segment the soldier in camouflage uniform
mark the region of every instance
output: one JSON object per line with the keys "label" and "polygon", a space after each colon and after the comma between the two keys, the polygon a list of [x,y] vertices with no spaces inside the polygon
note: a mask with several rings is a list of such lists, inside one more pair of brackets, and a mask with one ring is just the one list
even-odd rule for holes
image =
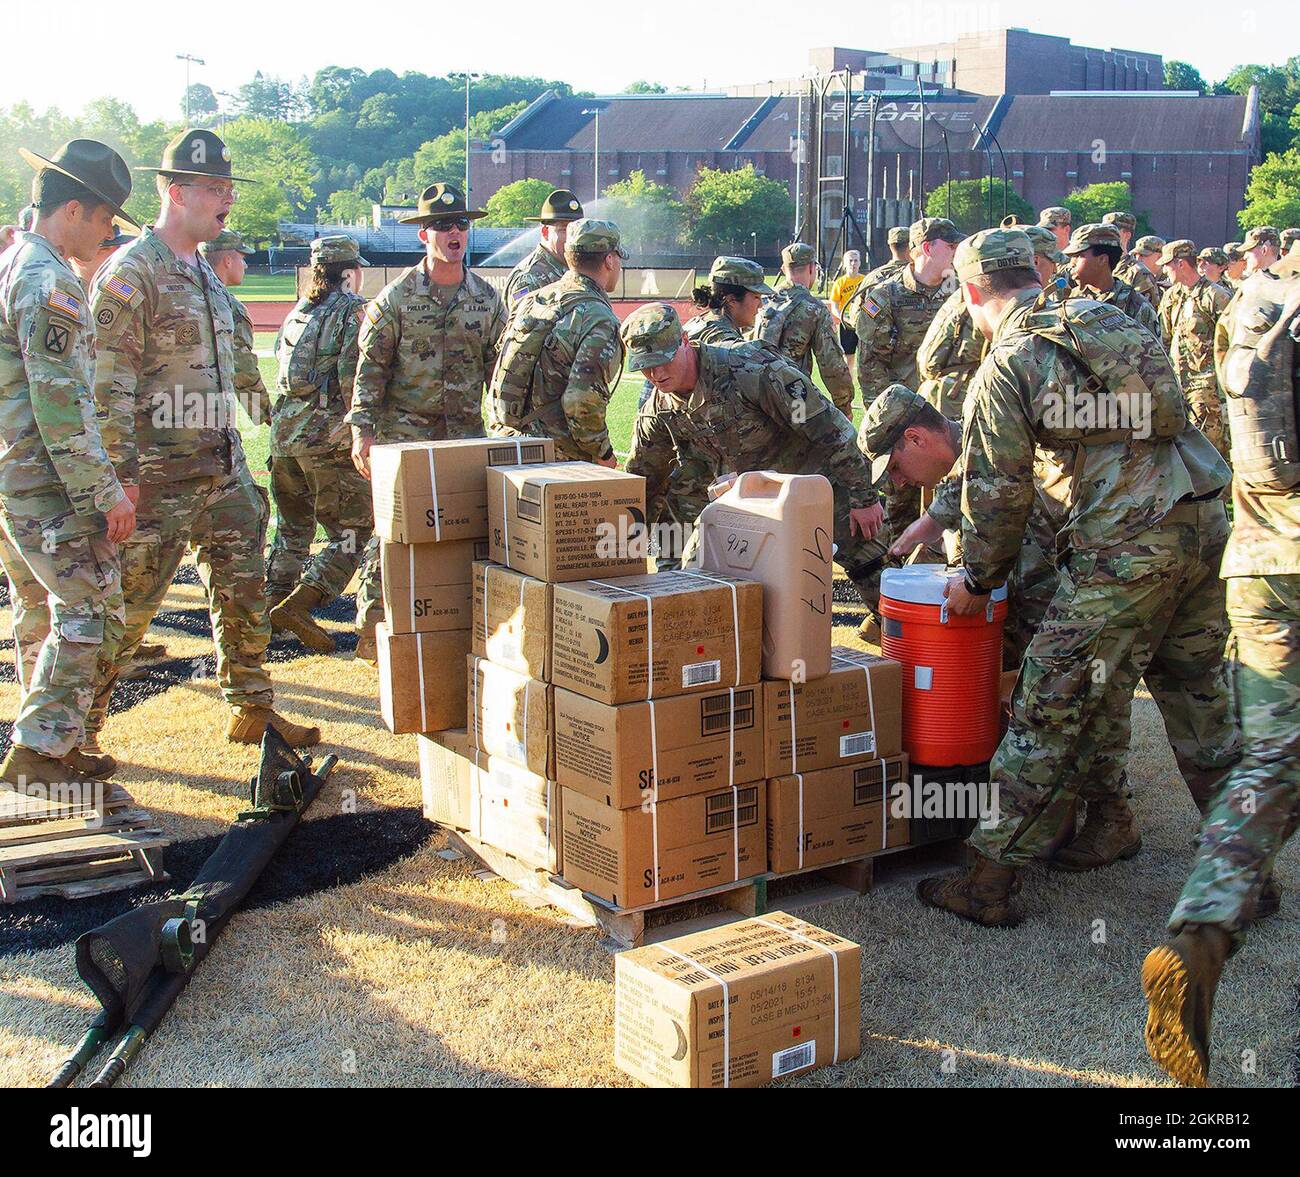
{"label": "soldier in camouflage uniform", "polygon": [[1206,434],[1225,458],[1230,456],[1230,446],[1222,399],[1214,367],[1214,340],[1217,321],[1229,301],[1227,291],[1196,272],[1196,246],[1189,240],[1176,240],[1167,245],[1160,256],[1172,286],[1161,303],[1168,324],[1171,360],[1187,401],[1189,418]]}
{"label": "soldier in camouflage uniform", "polygon": [[[351,409],[345,419],[352,428],[352,460],[364,477],[370,478],[369,453],[372,444],[485,436],[482,401],[496,362],[499,342],[506,320],[505,306],[493,287],[468,269],[466,254],[469,224],[487,214],[466,208],[464,195],[452,185],[436,184],[424,189],[416,212],[401,221],[417,225],[427,256],[384,288],[368,306],[359,336],[359,356]],[[378,538],[373,536],[366,548],[357,599],[358,657],[371,662],[375,658],[374,625],[383,613]]]}
{"label": "soldier in camouflage uniform", "polygon": [[1225,290],[1230,296],[1233,292],[1224,277],[1228,262],[1227,254],[1222,249],[1211,246],[1202,249],[1197,256],[1196,267],[1198,274]]}
{"label": "soldier in camouflage uniform", "polygon": [[[1188,430],[1183,399],[1160,344],[1109,306],[1082,299],[1069,299],[1070,330],[1061,328],[1062,309],[1041,308],[1030,242],[1021,231],[996,229],[979,233],[959,248],[954,265],[973,319],[991,346],[968,390],[962,453],[962,572],[947,585],[949,609],[961,616],[985,611],[991,590],[1007,580],[1019,556],[1025,528],[1035,502],[1048,513],[1059,551],[1069,551],[1056,595],[1028,648],[1013,697],[1010,726],[989,767],[999,812],[968,839],[975,861],[967,874],[924,880],[917,889],[922,902],[983,925],[1004,926],[1017,922],[1010,903],[1018,868],[1046,854],[1060,832],[1061,803],[1078,791],[1077,766],[1097,766],[1109,791],[1119,787],[1133,687],[1154,665],[1224,719],[1215,748],[1200,749],[1207,761],[1234,741],[1225,692],[1213,699],[1215,664],[1205,638],[1222,609],[1203,591],[1228,530],[1217,488],[1203,499],[1199,492],[1228,474],[1196,430]],[[1109,806],[1098,805],[1098,820],[1120,821],[1128,806],[1113,792]],[[1133,408],[1127,416],[1102,410],[1121,391]]]}
{"label": "soldier in camouflage uniform", "polygon": [[1072,213],[1068,208],[1061,206],[1050,206],[1040,210],[1037,226],[1048,229],[1054,236],[1058,249],[1063,250],[1070,240],[1072,224]]}
{"label": "soldier in camouflage uniform", "polygon": [[116,677],[128,664],[167,592],[189,542],[197,548],[206,566],[219,686],[231,709],[227,739],[257,744],[270,724],[296,747],[319,741],[319,729],[292,724],[272,710],[273,688],[264,663],[271,632],[264,596],[264,544],[269,505],[247,467],[236,419],[235,313],[227,292],[198,251],[199,244],[220,234],[235,198],[229,151],[219,137],[207,130],[186,130],[168,144],[156,176],[162,204],[158,223],[113,256],[97,276],[90,295],[98,337],[95,395],[105,446],[124,486],[138,489],[138,529],[121,551],[127,629],[111,672],[97,680],[95,701],[87,720],[88,739],[101,731]]}
{"label": "soldier in camouflage uniform", "polygon": [[683,448],[710,457],[712,479],[727,473],[766,469],[787,473],[821,473],[829,479],[835,492],[835,557],[871,608],[876,606],[885,548],[877,537],[884,516],[855,440],[852,423],[816,390],[810,379],[791,362],[758,342],[692,343],[684,337],[676,312],[667,304],[649,304],[636,310],[624,323],[623,336],[631,371],[644,371],[656,389],[637,414],[627,470],[646,477],[647,505],[662,493],[677,454]]}
{"label": "soldier in camouflage uniform", "polygon": [[524,296],[564,277],[567,271],[565,256],[566,235],[570,225],[584,217],[582,206],[574,193],[568,190],[558,189],[550,193],[537,217],[525,217],[525,221],[541,224],[539,244],[516,265],[507,279],[503,299],[508,314],[513,314],[515,307]]}
{"label": "soldier in camouflage uniform", "polygon": [[610,221],[582,219],[568,226],[566,250],[567,270],[562,278],[516,303],[501,343],[501,355],[491,379],[487,411],[489,432],[503,436],[537,436],[554,438],[557,455],[566,460],[589,461],[611,467],[617,464],[605,421],[608,403],[621,375],[623,357],[617,317],[607,296],[617,288],[626,254],[617,225]]}
{"label": "soldier in camouflage uniform", "polygon": [[1153,308],[1159,305],[1160,291],[1156,278],[1148,268],[1140,262],[1130,250],[1130,244],[1138,222],[1133,214],[1126,211],[1113,211],[1104,215],[1101,223],[1118,229],[1122,254],[1120,262],[1113,268],[1114,277],[1130,286],[1150,302]]}
{"label": "soldier in camouflage uniform", "polygon": [[1293,249],[1296,242],[1300,240],[1300,227],[1292,227],[1284,230],[1280,233],[1279,244],[1281,256],[1284,257]]}
{"label": "soldier in camouflage uniform", "polygon": [[[370,486],[353,465],[350,456],[350,432],[344,418],[350,407],[358,359],[358,339],[366,301],[360,296],[362,267],[368,266],[353,238],[337,234],[312,240],[310,287],[284,321],[276,340],[277,396],[271,419],[271,492],[277,514],[277,530],[268,558],[267,591],[272,627],[291,631],[311,650],[327,654],[335,649],[335,639],[315,621],[311,612],[343,593],[356,571],[373,528]],[[326,532],[327,544],[313,557],[309,553],[318,525]]]}
{"label": "soldier in camouflage uniform", "polygon": [[132,190],[126,162],[106,145],[90,140],[73,140],[48,160],[24,149],[21,154],[37,171],[32,187],[37,216],[32,232],[18,230],[13,244],[0,257],[0,560],[9,579],[19,705],[0,781],[18,791],[107,778],[117,768],[112,758],[79,751],[98,666],[111,659],[124,625],[117,544],[128,538],[135,524],[134,502],[120,483],[101,442],[93,405],[94,326],[83,288],[65,258],[93,259]]}
{"label": "soldier in camouflage uniform", "polygon": [[793,361],[806,374],[811,376],[814,354],[824,382],[836,407],[849,417],[852,413],[854,389],[847,363],[840,349],[835,323],[825,303],[815,297],[809,290],[816,275],[816,256],[811,246],[797,241],[782,251],[783,272],[789,284],[781,292],[767,301],[759,312],[754,327],[754,337],[765,342]]}
{"label": "soldier in camouflage uniform", "polygon": [[[864,407],[869,407],[884,388],[895,382],[914,389],[918,386],[917,353],[929,327],[953,286],[945,283],[956,245],[963,237],[952,221],[938,217],[918,220],[908,229],[912,261],[898,276],[873,286],[863,284],[845,311],[858,336],[857,379]],[[885,493],[886,515],[890,529],[896,534],[919,516],[920,498],[917,488],[890,488]]]}
{"label": "soldier in camouflage uniform", "polygon": [[[686,321],[683,331],[688,342],[710,344],[743,340],[754,324],[764,296],[772,295],[761,266],[749,259],[719,255],[711,265],[707,282],[693,291],[692,300],[703,309]],[[681,545],[659,550],[655,561],[658,570],[680,569],[683,550],[700,513],[708,501],[707,489],[716,476],[714,454],[695,449],[687,438],[678,450],[664,490],[653,502],[647,499],[647,516],[652,535],[673,540]],[[642,411],[655,388],[648,378],[643,384],[637,410]]]}
{"label": "soldier in camouflage uniform", "polygon": [[245,245],[241,236],[232,230],[224,229],[217,237],[200,245],[200,251],[214,273],[226,288],[235,318],[235,380],[236,398],[255,426],[270,421],[270,399],[261,376],[255,348],[254,325],[246,307],[231,291],[243,283],[247,266],[246,257],[256,251]]}
{"label": "soldier in camouflage uniform", "polygon": [[955,290],[945,300],[929,327],[917,352],[918,391],[924,400],[947,418],[960,420],[966,385],[978,367],[985,348],[985,340],[974,327],[960,290]]}
{"label": "soldier in camouflage uniform", "polygon": [[1258,226],[1248,231],[1243,240],[1242,249],[1246,257],[1246,275],[1250,276],[1268,268],[1278,261],[1281,255],[1280,235],[1277,229],[1271,226]]}
{"label": "soldier in camouflage uniform", "polygon": [[[1154,235],[1148,235],[1137,239],[1125,260],[1116,270],[1116,275],[1142,293],[1159,310],[1161,299],[1168,285],[1158,263],[1159,256],[1166,243],[1164,239]],[[1146,288],[1149,280],[1151,289]]]}
{"label": "soldier in camouflage uniform", "polygon": [[1231,293],[1235,293],[1245,277],[1247,259],[1240,242],[1227,242],[1222,248],[1227,261],[1222,280],[1224,284]]}
{"label": "soldier in camouflage uniform", "polygon": [[[898,276],[908,267],[911,261],[909,241],[909,226],[892,226],[887,232],[887,244],[891,254],[890,259],[881,265],[867,272],[857,290],[872,286]],[[850,300],[846,302],[842,319],[851,325],[851,319],[848,314],[851,295]]]}
{"label": "soldier in camouflage uniform", "polygon": [[1160,322],[1155,307],[1132,286],[1116,276],[1115,261],[1123,256],[1119,231],[1111,224],[1088,224],[1075,230],[1064,254],[1071,259],[1075,293],[1079,296],[1114,305],[1149,331],[1159,340],[1161,336]]}
{"label": "soldier in camouflage uniform", "polygon": [[1281,896],[1272,878],[1274,858],[1300,823],[1300,546],[1300,470],[1295,460],[1297,438],[1296,399],[1300,386],[1300,258],[1293,253],[1247,281],[1217,325],[1216,360],[1242,455],[1233,479],[1234,528],[1223,563],[1235,651],[1232,674],[1246,752],[1203,821],[1195,863],[1168,922],[1169,939],[1146,956],[1142,981],[1149,1004],[1145,1038],[1151,1057],[1182,1083],[1203,1086],[1207,1078],[1212,1006],[1224,962],[1252,921],[1277,910]]}

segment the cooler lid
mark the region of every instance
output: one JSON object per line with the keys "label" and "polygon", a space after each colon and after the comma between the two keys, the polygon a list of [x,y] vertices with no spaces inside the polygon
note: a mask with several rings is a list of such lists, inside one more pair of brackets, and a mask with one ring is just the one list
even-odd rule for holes
{"label": "cooler lid", "polygon": [[[882,571],[881,594],[895,601],[942,606],[945,602],[944,590],[948,580],[961,570],[935,564],[917,564],[899,568],[887,568]],[[1008,589],[1004,585],[995,589],[991,595],[991,601],[999,602],[1006,599]]]}

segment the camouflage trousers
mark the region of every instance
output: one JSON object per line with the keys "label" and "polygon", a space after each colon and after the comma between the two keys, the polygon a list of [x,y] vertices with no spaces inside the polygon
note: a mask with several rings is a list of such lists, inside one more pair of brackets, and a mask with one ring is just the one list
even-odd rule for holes
{"label": "camouflage trousers", "polygon": [[709,462],[689,458],[683,463],[675,466],[670,475],[657,518],[648,521],[654,535],[660,538],[660,553],[656,558],[656,568],[660,571],[680,569],[695,550],[695,529],[700,514],[708,502],[707,488],[715,479]]}
{"label": "camouflage trousers", "polygon": [[1053,555],[1055,540],[1040,511],[1033,511],[1023,539],[1019,560],[1008,582],[1008,609],[1003,640],[1003,670],[1019,669],[1034,634],[1038,629],[1056,592],[1060,579]]}
{"label": "camouflage trousers", "polygon": [[1231,462],[1231,447],[1228,420],[1222,396],[1216,382],[1189,387],[1185,393],[1189,421],[1200,429],[1227,461]]}
{"label": "camouflage trousers", "polygon": [[87,718],[87,731],[101,731],[117,677],[129,664],[170,587],[189,543],[194,546],[200,576],[206,588],[216,653],[217,681],[227,702],[233,706],[272,706],[274,692],[264,661],[271,634],[264,594],[264,549],[269,510],[265,493],[254,481],[246,465],[240,464],[231,474],[187,479],[165,484],[144,484],[138,506],[136,533],[121,547],[122,585],[126,614],[125,633],[109,672],[97,680],[94,704]]}
{"label": "camouflage trousers", "polygon": [[[326,455],[275,456],[271,464],[271,495],[276,509],[277,529],[267,560],[266,593],[269,600],[284,599],[299,582],[319,590],[327,602],[343,593],[356,571],[373,530],[371,484],[354,468],[349,455]],[[314,557],[309,554],[318,524],[326,532],[327,544]]]}
{"label": "camouflage trousers", "polygon": [[1200,770],[1217,757],[1229,765],[1236,754],[1234,728],[1211,656],[1213,641],[1197,642],[1197,636],[1214,617],[1214,606],[1203,602],[1208,577],[1213,577],[1224,538],[1222,501],[1179,504],[1165,520],[1130,541],[1105,550],[1072,552],[1042,623],[1030,641],[1012,699],[1010,726],[991,762],[990,779],[997,788],[997,819],[973,831],[968,843],[983,856],[1018,867],[1046,854],[1058,833],[1068,801],[1079,795],[1083,779],[1092,778],[1091,795],[1118,791],[1129,741],[1129,714],[1134,688],[1153,662],[1189,697],[1186,714],[1200,704],[1215,718],[1204,720],[1205,733],[1188,731],[1182,755]]}
{"label": "camouflage trousers", "polygon": [[0,559],[9,581],[15,645],[15,668],[20,700],[13,730],[13,744],[59,759],[81,744],[96,681],[111,663],[124,631],[125,620],[117,546],[102,532],[46,543],[39,521],[0,515]]}
{"label": "camouflage trousers", "polygon": [[1300,575],[1231,578],[1227,583],[1228,610],[1232,627],[1231,673],[1234,697],[1244,742],[1244,754],[1205,816],[1194,866],[1169,920],[1169,930],[1176,934],[1186,923],[1219,925],[1239,940],[1259,898],[1261,886],[1271,875],[1276,854],[1296,830],[1300,817]]}

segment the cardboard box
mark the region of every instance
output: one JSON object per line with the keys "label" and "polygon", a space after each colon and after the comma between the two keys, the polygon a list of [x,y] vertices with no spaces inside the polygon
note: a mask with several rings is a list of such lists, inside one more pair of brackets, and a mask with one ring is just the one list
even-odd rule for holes
{"label": "cardboard box", "polygon": [[691,1087],[757,1087],[775,1079],[852,1059],[860,1053],[860,946],[783,912],[773,913],[623,952],[615,957],[615,1064],[650,1086]]}
{"label": "cardboard box", "polygon": [[877,761],[773,778],[768,783],[768,814],[767,821],[769,870],[780,873],[822,866],[904,845],[909,841],[909,823],[906,816],[896,816],[896,785],[907,780],[908,762],[904,754]]}
{"label": "cardboard box", "polygon": [[468,832],[472,826],[475,758],[478,754],[466,729],[460,728],[429,735],[416,734],[421,785],[422,811],[424,817],[443,826]]}
{"label": "cardboard box", "polygon": [[375,444],[370,451],[372,493],[376,534],[392,542],[412,543],[487,538],[488,530],[486,469],[490,466],[553,463],[555,447],[550,439],[469,438],[453,440]]}
{"label": "cardboard box", "polygon": [[380,541],[382,591],[386,620],[392,634],[471,628],[473,562],[486,556],[487,540],[465,540],[436,543],[404,544]]}
{"label": "cardboard box", "polygon": [[553,602],[552,683],[608,704],[672,696],[756,682],[761,678],[762,585],[718,574],[705,577],[687,572],[670,571],[597,583],[593,581],[555,586]]}
{"label": "cardboard box", "polygon": [[495,563],[475,561],[473,567],[472,652],[497,664],[542,681],[550,680],[552,589],[550,584]]}
{"label": "cardboard box", "polygon": [[553,691],[548,684],[497,665],[471,653],[466,660],[468,684],[467,706],[469,731],[476,746],[491,757],[501,757],[548,779],[555,780],[553,729]]}
{"label": "cardboard box", "polygon": [[632,808],[655,796],[661,802],[694,793],[762,779],[764,768],[761,684],[651,701],[609,706],[564,689],[554,690],[556,776],[561,784],[618,808]]}
{"label": "cardboard box", "polygon": [[555,782],[498,757],[484,757],[487,767],[475,769],[475,809],[472,835],[482,842],[508,853],[526,866],[557,874],[562,870],[561,790]]}
{"label": "cardboard box", "polygon": [[381,718],[394,734],[435,732],[467,726],[466,683],[463,670],[470,645],[470,629],[411,634],[390,634],[386,622],[379,622],[376,629]]}
{"label": "cardboard box", "polygon": [[[901,665],[895,661],[837,645],[832,651],[832,670],[827,676],[807,682],[768,681],[764,683],[765,775],[771,778],[798,772],[802,773],[899,755],[901,751]],[[791,695],[795,703],[792,723]]]}
{"label": "cardboard box", "polygon": [[499,466],[488,471],[491,560],[551,583],[645,573],[648,541],[645,525],[645,479],[587,462],[562,462],[539,466]]}
{"label": "cardboard box", "polygon": [[621,908],[638,907],[753,877],[766,872],[766,788],[762,781],[691,795],[642,808],[616,809],[572,789],[562,788],[564,878],[572,884]]}

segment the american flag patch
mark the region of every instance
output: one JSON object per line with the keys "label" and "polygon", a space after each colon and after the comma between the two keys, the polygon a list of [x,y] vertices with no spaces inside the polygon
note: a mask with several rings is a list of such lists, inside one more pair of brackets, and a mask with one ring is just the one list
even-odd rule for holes
{"label": "american flag patch", "polygon": [[137,294],[137,288],[116,275],[112,275],[104,281],[102,288],[105,292],[126,303]]}
{"label": "american flag patch", "polygon": [[76,295],[56,288],[49,293],[47,303],[52,310],[74,318],[78,318],[81,310],[81,301]]}
{"label": "american flag patch", "polygon": [[880,313],[882,307],[869,297],[863,299],[863,309],[869,317],[874,317]]}

